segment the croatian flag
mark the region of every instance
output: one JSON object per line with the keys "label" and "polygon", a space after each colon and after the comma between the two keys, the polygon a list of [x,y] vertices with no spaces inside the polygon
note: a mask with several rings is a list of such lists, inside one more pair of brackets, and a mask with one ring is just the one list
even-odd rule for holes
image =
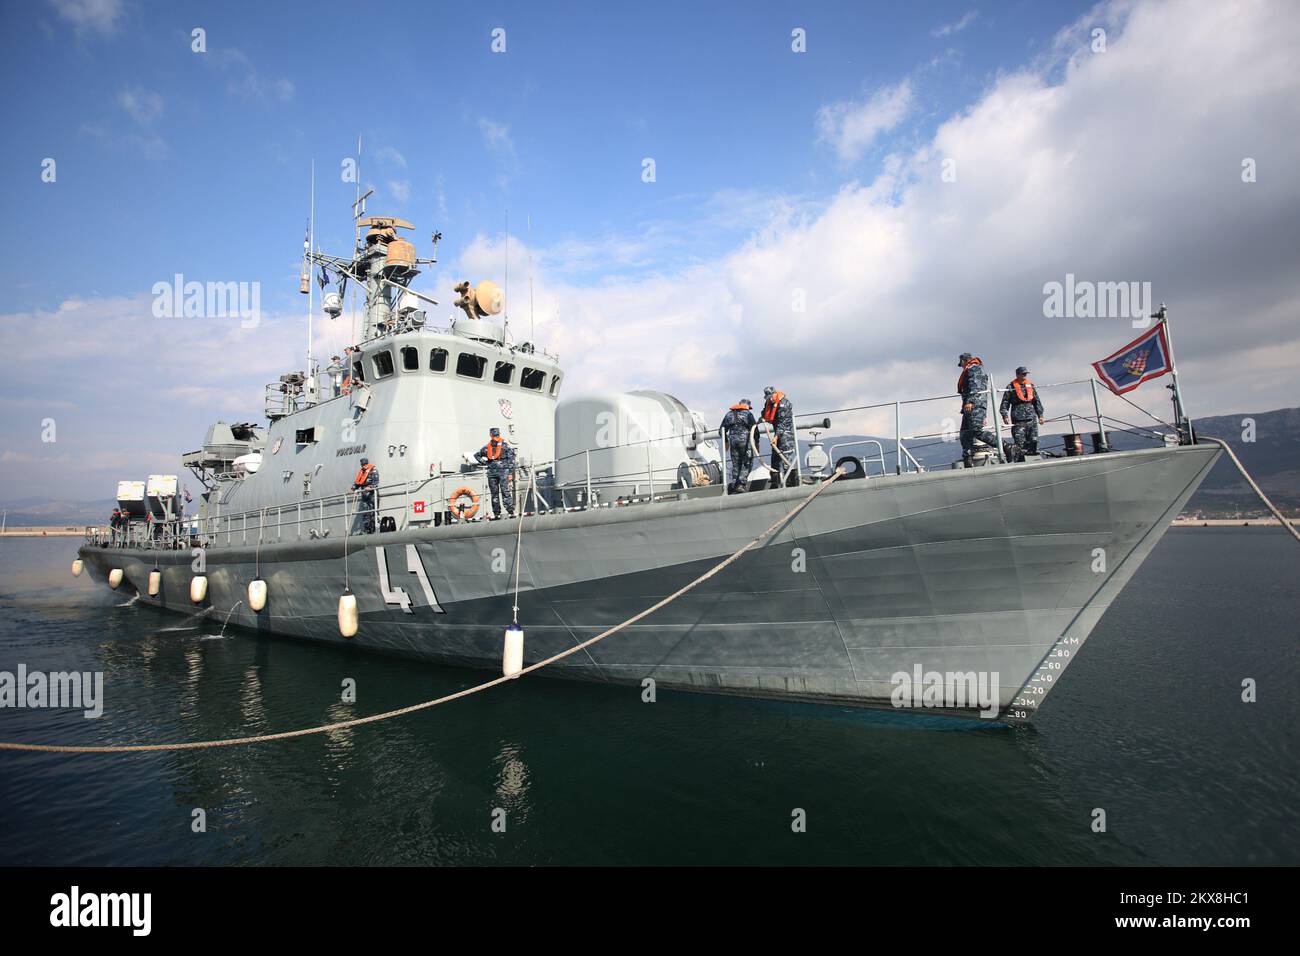
{"label": "croatian flag", "polygon": [[1121,394],[1131,390],[1148,380],[1161,376],[1173,370],[1164,323],[1160,322],[1152,329],[1108,357],[1092,364],[1100,380],[1116,394]]}

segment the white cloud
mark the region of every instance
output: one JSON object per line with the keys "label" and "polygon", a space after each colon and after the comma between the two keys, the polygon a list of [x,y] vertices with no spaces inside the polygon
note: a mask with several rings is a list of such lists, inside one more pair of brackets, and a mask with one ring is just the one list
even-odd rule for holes
{"label": "white cloud", "polygon": [[401,203],[405,203],[409,201],[411,193],[411,183],[407,180],[390,180],[387,184],[389,192],[395,200]]}
{"label": "white cloud", "polygon": [[966,12],[962,17],[955,21],[944,24],[931,31],[931,35],[936,38],[942,38],[962,31],[977,19],[978,14],[977,10],[973,9]]}
{"label": "white cloud", "polygon": [[119,92],[117,99],[117,104],[140,125],[145,126],[150,124],[161,114],[163,107],[163,99],[158,93],[140,88],[128,88]]}
{"label": "white cloud", "polygon": [[842,162],[856,162],[879,134],[895,128],[909,112],[913,98],[911,83],[906,79],[896,85],[879,89],[865,101],[845,100],[822,107],[817,114],[816,123],[820,141],[831,143]]}
{"label": "white cloud", "polygon": [[77,33],[95,33],[106,35],[114,33],[124,12],[122,0],[51,0],[51,4],[61,19],[73,26]]}
{"label": "white cloud", "polygon": [[229,92],[248,100],[264,102],[288,102],[294,98],[295,87],[292,81],[283,77],[270,77],[261,72],[241,49],[231,47],[210,52],[202,59],[215,65],[229,76],[227,87]]}
{"label": "white cloud", "polygon": [[510,134],[509,126],[484,117],[478,120],[478,127],[485,145],[489,150],[499,155],[513,164],[516,156],[515,146]]}
{"label": "white cloud", "polygon": [[[1300,17],[1291,7],[1260,4],[1195,7],[1155,2],[1103,7],[1063,33],[1056,44],[1068,57],[1003,75],[970,107],[942,124],[922,149],[894,159],[871,183],[848,182],[825,206],[774,205],[769,224],[727,255],[650,277],[574,283],[605,244],[613,261],[660,256],[638,228],[627,235],[552,244],[535,255],[538,337],[561,351],[572,389],[660,386],[703,408],[718,408],[771,382],[789,389],[804,412],[952,392],[959,351],[981,352],[997,378],[1026,363],[1041,384],[1088,378],[1090,363],[1137,335],[1126,319],[1046,319],[1042,286],[1071,273],[1094,281],[1151,281],[1155,298],[1169,301],[1184,389],[1193,415],[1253,411],[1295,404],[1294,369],[1300,366],[1300,281],[1293,262],[1300,239],[1300,156],[1300,81],[1290,52],[1300,44]],[[1131,395],[1163,416],[1169,412],[1163,380]],[[1057,411],[1089,409],[1089,391],[1085,385],[1055,397]],[[1097,21],[1109,27],[1108,53],[1090,53],[1088,32]],[[499,241],[480,249],[479,264],[500,278]],[[1260,182],[1243,183],[1240,163],[1247,155],[1259,161]],[[943,160],[955,160],[956,182],[943,181]],[[511,276],[525,270],[511,243]],[[1117,416],[1138,415],[1114,399]],[[875,427],[892,429],[892,410]],[[807,310],[792,308],[801,291]]]}
{"label": "white cloud", "polygon": [[395,148],[390,146],[385,146],[376,150],[375,156],[379,161],[403,168],[407,167],[407,161],[403,154]]}

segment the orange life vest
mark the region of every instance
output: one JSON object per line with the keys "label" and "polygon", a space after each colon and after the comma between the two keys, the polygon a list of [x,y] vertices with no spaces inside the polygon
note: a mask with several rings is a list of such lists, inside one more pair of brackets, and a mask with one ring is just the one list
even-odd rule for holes
{"label": "orange life vest", "polygon": [[1011,386],[1021,403],[1028,403],[1033,401],[1035,396],[1033,383],[1027,379],[1023,383],[1024,388],[1022,388],[1022,384],[1018,379],[1012,381]]}
{"label": "orange life vest", "polygon": [[761,419],[765,422],[774,424],[778,408],[780,403],[785,397],[784,392],[775,391],[765,404]]}
{"label": "orange life vest", "polygon": [[982,365],[982,360],[977,357],[971,359],[960,375],[957,384],[957,391],[961,394],[964,390],[968,368],[973,365]]}
{"label": "orange life vest", "polygon": [[504,439],[497,437],[490,437],[486,449],[486,457],[490,460],[494,461],[500,459],[502,454],[502,447],[504,444]]}
{"label": "orange life vest", "polygon": [[369,463],[361,467],[354,481],[354,486],[363,486],[368,480],[375,467],[374,463]]}
{"label": "orange life vest", "polygon": [[750,406],[741,404],[738,404],[730,406],[730,410],[735,411],[751,411]]}

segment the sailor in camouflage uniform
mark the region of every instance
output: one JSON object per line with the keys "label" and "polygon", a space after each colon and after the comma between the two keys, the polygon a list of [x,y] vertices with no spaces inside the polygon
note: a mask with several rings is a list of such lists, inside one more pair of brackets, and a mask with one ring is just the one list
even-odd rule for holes
{"label": "sailor in camouflage uniform", "polygon": [[1016,378],[1004,389],[999,411],[1004,422],[1012,426],[1012,441],[1018,451],[1017,458],[1024,454],[1036,454],[1038,450],[1039,428],[1044,419],[1044,407],[1033,383],[1029,380],[1027,368],[1022,366],[1016,369]]}
{"label": "sailor in camouflage uniform", "polygon": [[515,466],[515,452],[512,446],[500,437],[500,429],[495,427],[490,429],[489,442],[475,454],[476,461],[487,466],[488,482],[494,518],[500,518],[501,508],[503,501],[509,517],[514,518],[514,505],[511,479]]}
{"label": "sailor in camouflage uniform", "polygon": [[966,467],[972,467],[975,441],[980,440],[996,451],[998,443],[996,438],[986,427],[988,412],[988,376],[982,366],[982,360],[967,353],[963,353],[959,358],[959,366],[963,369],[956,386],[962,402],[962,415],[960,431],[960,441],[963,452],[963,461]]}
{"label": "sailor in camouflage uniform", "polygon": [[797,454],[796,447],[792,405],[783,392],[779,391],[773,386],[769,386],[764,390],[765,404],[761,419],[772,426],[771,477],[769,481],[769,489],[782,487],[794,467]]}
{"label": "sailor in camouflage uniform", "polygon": [[756,422],[751,410],[751,404],[748,399],[742,399],[730,408],[721,423],[721,429],[728,448],[731,471],[728,489],[730,493],[740,493],[746,489],[753,462],[753,455],[750,442],[752,430]]}
{"label": "sailor in camouflage uniform", "polygon": [[379,473],[377,467],[363,457],[360,461],[360,470],[355,478],[352,486],[354,490],[360,490],[360,514],[362,518],[362,529],[365,534],[373,534],[376,529],[376,496],[379,483]]}

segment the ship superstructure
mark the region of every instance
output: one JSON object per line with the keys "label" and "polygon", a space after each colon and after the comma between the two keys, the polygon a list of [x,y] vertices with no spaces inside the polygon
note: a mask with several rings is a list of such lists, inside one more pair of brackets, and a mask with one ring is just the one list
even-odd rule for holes
{"label": "ship superstructure", "polygon": [[[1109,452],[1099,409],[1097,453],[1011,464],[986,448],[978,468],[926,471],[896,433],[892,448],[875,439],[842,456],[816,439],[831,421],[803,416],[815,442],[781,482],[758,465],[744,494],[728,494],[726,449],[704,416],[665,392],[590,393],[560,400],[565,377],[558,358],[532,342],[514,343],[502,321],[502,293],[491,280],[454,286],[459,315],[441,327],[428,319],[433,298],[410,287],[426,260],[401,233],[415,227],[396,216],[360,217],[355,252],[346,259],[308,250],[304,275],[321,284],[323,314],[337,321],[351,292],[358,301],[354,343],[324,367],[313,360],[266,387],[265,423],[216,423],[183,462],[204,484],[197,515],[181,517],[173,482],[158,481],[160,517],[123,534],[90,534],[80,557],[94,576],[138,592],[145,604],[188,613],[201,606],[260,633],[343,643],[454,665],[499,668],[517,580],[519,615],[528,628],[526,663],[566,648],[652,605],[766,529],[838,465],[847,473],[769,541],[716,579],[615,637],[554,666],[560,676],[737,694],[897,707],[900,673],[992,679],[992,714],[1011,720],[1030,717],[1219,454],[1179,429],[1171,444],[1139,451]],[[472,457],[494,427],[517,449],[518,521],[487,521],[485,469]],[[353,480],[363,456],[381,470],[373,534],[367,534]],[[941,702],[937,711],[990,716],[988,705]],[[153,507],[147,490],[130,486],[123,500],[141,512]],[[354,623],[344,627],[340,594],[354,601]]]}

